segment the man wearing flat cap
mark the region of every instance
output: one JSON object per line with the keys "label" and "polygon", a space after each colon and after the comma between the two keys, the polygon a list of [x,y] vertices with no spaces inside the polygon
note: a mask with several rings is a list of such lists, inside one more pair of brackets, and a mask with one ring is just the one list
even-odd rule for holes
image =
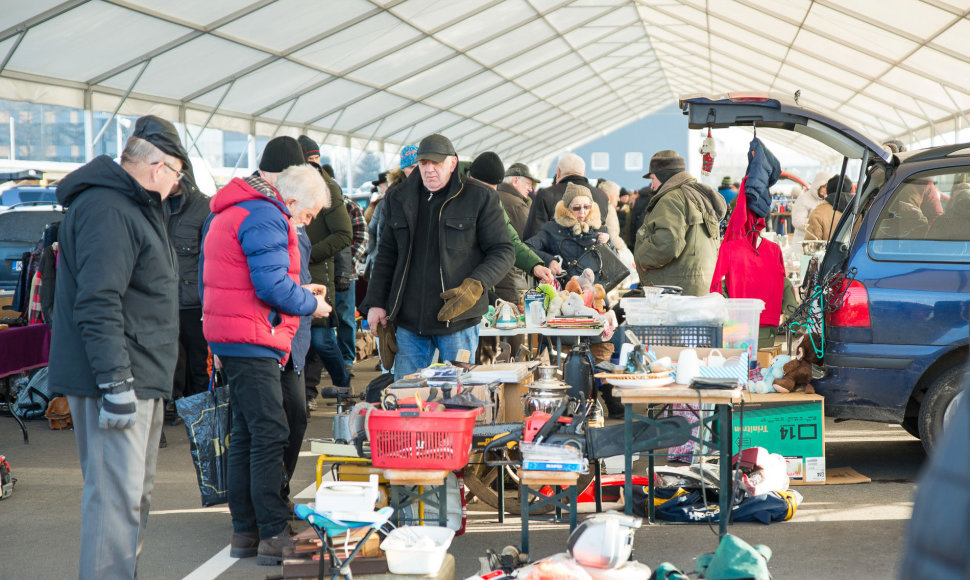
{"label": "man wearing flat cap", "polygon": [[684,160],[676,151],[664,150],[655,154],[650,161],[648,174],[642,176],[652,180],[651,186],[656,192],[648,202],[646,218],[636,233],[634,257],[641,285],[672,285],[681,287],[685,295],[699,296],[708,294],[715,267],[720,241],[719,223],[725,216],[727,205],[722,196],[687,173]]}
{"label": "man wearing flat cap", "polygon": [[503,212],[496,195],[482,183],[470,179],[463,181],[457,170],[457,154],[451,142],[444,135],[434,134],[421,140],[416,157],[419,171],[412,173],[392,196],[386,196],[386,221],[380,236],[379,247],[366,297],[360,309],[367,312],[369,326],[376,331],[380,325],[395,324],[397,351],[394,364],[395,380],[429,365],[436,347],[442,360],[455,360],[459,350],[475,351],[478,341],[478,322],[489,306],[485,289],[494,286],[510,269],[514,260],[513,247],[508,235]]}
{"label": "man wearing flat cap", "polygon": [[81,519],[79,579],[133,579],[148,518],[164,412],[163,399],[170,398],[178,348],[179,299],[177,260],[166,230],[165,201],[179,186],[188,158],[173,124],[154,116],[139,117],[118,163],[103,155],[69,174],[57,186],[58,201],[68,209],[59,229],[59,246],[49,381],[51,390],[68,395],[84,482]]}

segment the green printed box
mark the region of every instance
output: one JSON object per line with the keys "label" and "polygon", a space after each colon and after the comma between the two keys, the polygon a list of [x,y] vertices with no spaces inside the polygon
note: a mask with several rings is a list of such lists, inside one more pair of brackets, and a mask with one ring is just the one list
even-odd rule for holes
{"label": "green printed box", "polygon": [[736,454],[740,448],[761,447],[785,457],[788,463],[788,474],[793,483],[823,483],[825,479],[825,463],[823,423],[824,412],[822,396],[801,393],[778,394],[762,394],[746,393],[744,405],[735,404],[733,416],[733,450]]}

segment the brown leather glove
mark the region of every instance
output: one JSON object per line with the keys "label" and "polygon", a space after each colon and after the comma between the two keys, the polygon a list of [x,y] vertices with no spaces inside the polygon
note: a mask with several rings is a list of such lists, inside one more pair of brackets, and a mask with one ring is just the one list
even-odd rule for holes
{"label": "brown leather glove", "polygon": [[376,330],[376,335],[378,339],[379,356],[383,367],[388,370],[393,366],[396,354],[398,350],[396,342],[396,329],[395,324],[388,320],[385,324],[378,324]]}
{"label": "brown leather glove", "polygon": [[440,296],[445,302],[437,316],[438,321],[444,322],[452,320],[467,311],[476,303],[483,293],[483,288],[481,282],[472,278],[465,278],[459,287],[449,289],[441,293]]}

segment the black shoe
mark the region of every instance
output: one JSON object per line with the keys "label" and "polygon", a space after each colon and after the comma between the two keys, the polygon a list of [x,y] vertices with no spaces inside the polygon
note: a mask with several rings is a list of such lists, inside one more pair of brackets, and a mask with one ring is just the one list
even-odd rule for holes
{"label": "black shoe", "polygon": [[257,564],[263,566],[277,566],[281,564],[283,559],[292,555],[295,543],[292,539],[292,531],[288,523],[279,534],[268,539],[259,541],[257,552]]}
{"label": "black shoe", "polygon": [[260,543],[257,530],[246,533],[233,533],[230,546],[230,557],[235,558],[248,558],[256,556]]}
{"label": "black shoe", "polygon": [[159,448],[167,448],[168,445],[166,436],[164,431],[162,431],[159,444]]}

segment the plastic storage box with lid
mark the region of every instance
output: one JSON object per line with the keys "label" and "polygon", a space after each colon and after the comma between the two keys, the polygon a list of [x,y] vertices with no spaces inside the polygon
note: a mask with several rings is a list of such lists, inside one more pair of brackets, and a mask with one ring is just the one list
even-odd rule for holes
{"label": "plastic storage box with lid", "polygon": [[758,348],[759,326],[760,316],[766,304],[760,299],[733,298],[735,299],[727,299],[727,318],[722,329],[723,347],[728,348],[736,348],[749,350],[749,359],[754,359]]}
{"label": "plastic storage box with lid", "polygon": [[454,536],[454,530],[437,526],[401,526],[391,531],[381,544],[381,549],[385,551],[389,571],[394,574],[428,575],[437,573],[441,567]]}

